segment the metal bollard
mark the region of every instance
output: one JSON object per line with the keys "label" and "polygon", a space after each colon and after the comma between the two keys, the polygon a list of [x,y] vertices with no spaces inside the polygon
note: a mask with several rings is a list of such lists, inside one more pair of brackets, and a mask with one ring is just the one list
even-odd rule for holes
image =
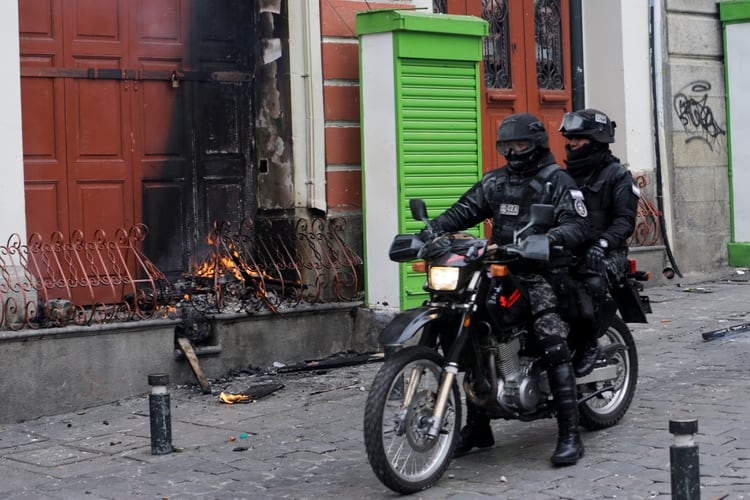
{"label": "metal bollard", "polygon": [[173,450],[171,439],[171,421],[170,396],[167,391],[167,386],[169,382],[169,376],[166,374],[150,374],[148,377],[148,383],[151,387],[151,392],[149,396],[149,407],[151,438],[151,454],[156,455],[170,454]]}
{"label": "metal bollard", "polygon": [[672,500],[700,500],[700,492],[699,450],[693,439],[698,430],[698,422],[695,418],[690,420],[669,420],[669,430],[674,436],[674,443],[670,448],[670,460]]}

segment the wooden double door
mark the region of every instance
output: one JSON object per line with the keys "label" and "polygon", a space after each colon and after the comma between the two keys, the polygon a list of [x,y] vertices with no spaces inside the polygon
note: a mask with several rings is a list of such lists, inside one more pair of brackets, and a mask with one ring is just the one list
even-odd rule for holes
{"label": "wooden double door", "polygon": [[57,230],[67,237],[75,230],[82,230],[86,239],[101,229],[111,238],[116,230],[144,222],[150,230],[143,249],[161,270],[173,275],[187,270],[213,220],[237,220],[254,215],[255,177],[251,151],[253,132],[253,2],[234,0],[19,0],[22,106],[27,230],[47,238]]}
{"label": "wooden double door", "polygon": [[519,112],[529,112],[539,117],[545,124],[550,140],[550,146],[559,164],[564,160],[564,141],[558,131],[563,114],[572,109],[570,44],[569,0],[444,0],[434,2],[437,11],[481,17],[489,23],[489,36],[484,39],[483,66],[483,155],[485,172],[505,163],[495,149],[496,129],[507,115]]}

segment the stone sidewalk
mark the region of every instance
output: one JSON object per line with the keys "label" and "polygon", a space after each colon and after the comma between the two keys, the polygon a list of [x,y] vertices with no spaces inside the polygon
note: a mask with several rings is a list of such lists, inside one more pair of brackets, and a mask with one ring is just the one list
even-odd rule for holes
{"label": "stone sidewalk", "polygon": [[[173,454],[151,455],[148,395],[100,407],[0,427],[0,499],[251,499],[393,498],[397,496],[380,484],[367,463],[362,434],[362,414],[368,387],[381,363],[370,363],[340,368],[308,370],[284,374],[243,375],[213,382],[213,393],[204,395],[197,386],[170,386]],[[750,321],[750,283],[725,280],[690,286],[667,285],[648,289],[654,311],[648,325],[633,325],[640,356],[640,374],[636,397],[628,414],[618,426],[597,432],[583,431],[587,454],[575,467],[553,468],[548,461],[555,442],[556,425],[552,419],[534,422],[494,421],[496,446],[455,460],[439,484],[414,498],[604,499],[671,499],[668,420],[698,418],[702,499],[750,499],[750,396],[750,332],[736,332],[705,342],[701,334]],[[221,389],[234,392],[265,380],[284,384],[283,389],[249,404],[224,404],[217,399]]]}

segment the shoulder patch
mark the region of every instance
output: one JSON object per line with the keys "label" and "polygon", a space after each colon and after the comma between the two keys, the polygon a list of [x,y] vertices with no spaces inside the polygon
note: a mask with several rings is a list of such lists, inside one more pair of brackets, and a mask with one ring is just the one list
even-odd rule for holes
{"label": "shoulder patch", "polygon": [[582,192],[577,189],[571,189],[570,192],[571,196],[573,199],[573,205],[576,212],[579,216],[583,217],[587,217],[588,211],[584,201],[584,197]]}
{"label": "shoulder patch", "polygon": [[583,200],[584,196],[581,190],[576,189],[572,189],[571,188],[570,193],[574,200],[579,200],[577,199]]}

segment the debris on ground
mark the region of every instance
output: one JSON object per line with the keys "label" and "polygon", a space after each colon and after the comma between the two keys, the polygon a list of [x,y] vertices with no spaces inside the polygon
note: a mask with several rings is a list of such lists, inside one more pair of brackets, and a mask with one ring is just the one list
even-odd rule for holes
{"label": "debris on ground", "polygon": [[364,386],[361,386],[362,381],[358,379],[354,379],[354,383],[340,386],[333,387],[317,390],[310,392],[310,395],[315,395],[329,392],[341,389],[347,389],[356,388],[359,390],[363,391],[365,390]]}
{"label": "debris on ground", "polygon": [[222,391],[219,395],[219,400],[224,403],[230,404],[239,403],[251,403],[283,388],[284,384],[276,382],[271,382],[252,385],[241,391],[235,392],[226,392]]}
{"label": "debris on ground", "polygon": [[729,327],[702,333],[703,339],[708,341],[734,334],[750,331],[750,323],[740,323],[742,324],[734,325]]}
{"label": "debris on ground", "polygon": [[311,370],[317,370],[329,368],[337,368],[375,362],[379,362],[384,360],[384,355],[381,351],[376,353],[352,354],[345,353],[339,354],[320,360],[312,360],[293,365],[289,365],[278,369],[278,373],[287,373]]}

